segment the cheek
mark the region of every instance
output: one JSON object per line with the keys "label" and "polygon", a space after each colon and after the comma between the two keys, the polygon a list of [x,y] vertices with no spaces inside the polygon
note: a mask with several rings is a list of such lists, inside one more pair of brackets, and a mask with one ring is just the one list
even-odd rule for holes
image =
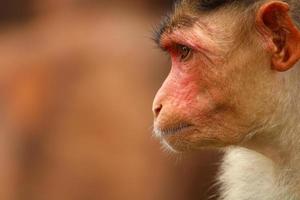
{"label": "cheek", "polygon": [[[189,129],[183,132],[176,134],[170,134],[162,138],[175,149],[180,150],[185,150],[185,148],[189,148],[207,146],[220,146],[238,142],[242,136],[236,133],[245,132],[239,127],[245,127],[237,122],[236,108],[236,104],[234,104],[234,93],[229,86],[225,84],[227,82],[223,75],[216,76],[216,73],[203,73],[196,70],[186,70],[191,73],[173,68],[170,74],[158,94],[158,101],[164,105],[161,114],[157,119],[155,125],[163,130],[164,128],[173,127],[183,122],[193,125],[193,129]],[[210,70],[202,70],[207,72]]]}
{"label": "cheek", "polygon": [[191,75],[187,74],[181,78],[177,78],[177,82],[174,86],[178,92],[174,97],[174,101],[180,105],[187,108],[183,112],[187,114],[193,114],[195,118],[197,116],[202,117],[204,113],[212,111],[223,105],[225,100],[225,87],[222,86],[220,79],[217,82],[216,79],[217,78],[211,79],[208,74],[204,74],[195,70]]}
{"label": "cheek", "polygon": [[210,82],[216,82],[212,80],[207,80],[207,75],[206,77],[200,72],[194,70],[189,73],[183,72],[182,70],[172,69],[172,70],[169,76],[158,94],[159,97],[163,103],[164,109],[163,117],[168,118],[173,115],[193,122],[200,120],[205,120],[205,117],[207,117],[208,113],[213,112],[221,104],[223,97],[222,92]]}

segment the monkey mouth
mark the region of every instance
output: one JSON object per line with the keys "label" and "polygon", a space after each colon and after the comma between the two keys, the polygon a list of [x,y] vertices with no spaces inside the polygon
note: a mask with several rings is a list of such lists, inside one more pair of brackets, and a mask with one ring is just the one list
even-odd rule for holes
{"label": "monkey mouth", "polygon": [[179,134],[187,131],[193,127],[193,125],[188,123],[179,123],[179,124],[172,126],[164,128],[155,127],[154,132],[157,136],[161,137],[165,137],[167,136]]}

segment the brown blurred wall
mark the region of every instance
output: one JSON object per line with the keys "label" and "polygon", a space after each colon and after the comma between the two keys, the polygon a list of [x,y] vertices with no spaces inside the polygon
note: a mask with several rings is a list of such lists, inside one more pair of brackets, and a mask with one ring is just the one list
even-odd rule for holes
{"label": "brown blurred wall", "polygon": [[130,200],[192,200],[206,199],[215,194],[213,186],[219,156],[217,152],[205,151],[175,156],[161,151],[159,142],[151,136],[152,115],[151,110],[152,99],[169,70],[169,59],[153,45],[151,39],[151,26],[156,23],[163,10],[170,5],[170,1],[106,1],[42,0],[29,1],[24,5],[21,0],[6,4],[7,14],[1,19],[0,36],[0,89],[1,129],[0,159],[1,163],[0,178],[0,199],[15,200]]}

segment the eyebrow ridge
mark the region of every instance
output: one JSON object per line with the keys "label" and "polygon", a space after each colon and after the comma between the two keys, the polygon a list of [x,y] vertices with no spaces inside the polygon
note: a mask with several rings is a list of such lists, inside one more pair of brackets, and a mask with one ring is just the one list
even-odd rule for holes
{"label": "eyebrow ridge", "polygon": [[173,16],[175,17],[171,18],[171,15],[168,15],[164,17],[161,22],[158,26],[154,28],[153,37],[153,39],[158,46],[161,47],[161,39],[163,35],[167,33],[171,33],[175,30],[177,29],[184,28],[192,27],[196,22],[196,17],[194,17],[187,15]]}

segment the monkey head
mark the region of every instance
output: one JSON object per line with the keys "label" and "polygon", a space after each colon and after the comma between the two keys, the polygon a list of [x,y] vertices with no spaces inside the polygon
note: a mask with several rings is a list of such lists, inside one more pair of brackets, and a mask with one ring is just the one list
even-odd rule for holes
{"label": "monkey head", "polygon": [[259,132],[269,130],[271,120],[276,120],[282,111],[283,94],[287,80],[285,73],[292,74],[289,69],[293,67],[300,57],[300,33],[289,13],[289,4],[279,1],[227,1],[214,0],[210,1],[198,0],[183,0],[175,4],[173,12],[164,19],[155,33],[155,39],[158,45],[171,56],[172,66],[169,74],[156,96],[153,104],[154,122],[154,133],[165,144],[174,150],[181,151],[191,150],[206,147],[222,147],[230,145],[238,145],[246,141]]}

